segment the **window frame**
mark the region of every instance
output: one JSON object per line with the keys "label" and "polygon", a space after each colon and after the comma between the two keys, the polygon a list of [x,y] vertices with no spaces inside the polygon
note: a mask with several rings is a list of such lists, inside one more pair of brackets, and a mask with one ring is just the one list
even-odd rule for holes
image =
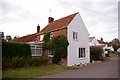
{"label": "window frame", "polygon": [[[31,56],[38,56],[42,56],[42,49],[40,45],[32,45],[30,46],[31,48]],[[37,50],[40,50],[40,54],[39,55],[37,54]],[[35,50],[34,54],[32,54],[32,50]],[[37,47],[39,46],[39,48]],[[34,48],[33,49],[33,47],[34,47]]]}
{"label": "window frame", "polygon": [[73,32],[73,40],[78,40],[78,32],[74,31]]}
{"label": "window frame", "polygon": [[80,46],[78,53],[78,58],[80,59],[84,59],[86,56],[86,48],[81,48]]}
{"label": "window frame", "polygon": [[[54,52],[53,49],[49,49],[48,52],[48,57],[53,57],[54,56]],[[52,52],[53,50],[53,54],[52,56]]]}
{"label": "window frame", "polygon": [[51,40],[53,36],[53,32],[50,32],[50,38]]}

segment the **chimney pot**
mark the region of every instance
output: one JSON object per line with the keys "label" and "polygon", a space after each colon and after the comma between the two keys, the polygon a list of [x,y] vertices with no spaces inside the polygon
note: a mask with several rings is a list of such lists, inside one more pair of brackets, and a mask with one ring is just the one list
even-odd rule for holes
{"label": "chimney pot", "polygon": [[37,30],[37,34],[40,30],[40,27],[38,23]]}
{"label": "chimney pot", "polygon": [[54,18],[50,17],[48,19],[48,23],[50,23],[54,21]]}

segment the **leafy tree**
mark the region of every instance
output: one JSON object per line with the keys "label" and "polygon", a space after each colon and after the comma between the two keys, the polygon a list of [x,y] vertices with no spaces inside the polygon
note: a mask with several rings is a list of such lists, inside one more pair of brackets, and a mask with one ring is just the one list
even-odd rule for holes
{"label": "leafy tree", "polygon": [[60,58],[66,58],[67,54],[67,52],[68,40],[66,39],[67,38],[61,35],[57,35],[59,36],[53,37],[50,41],[50,34],[51,33],[47,32],[44,37],[43,39],[44,43],[42,46],[42,48],[47,49],[53,49],[54,51],[54,55],[52,60],[54,64],[55,62],[56,64],[60,62],[59,61],[62,59]]}
{"label": "leafy tree", "polygon": [[119,39],[116,38],[114,39],[110,42],[108,43],[113,46],[114,50],[114,51],[118,51],[116,50],[120,47],[119,43],[120,45],[120,43]]}

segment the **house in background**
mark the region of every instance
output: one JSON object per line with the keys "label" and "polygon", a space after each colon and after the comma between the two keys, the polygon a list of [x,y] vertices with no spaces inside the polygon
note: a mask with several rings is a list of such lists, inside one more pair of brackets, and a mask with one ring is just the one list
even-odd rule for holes
{"label": "house in background", "polygon": [[54,56],[54,54],[52,50],[45,50],[41,48],[41,47],[44,42],[42,41],[44,36],[44,34],[43,33],[48,31],[49,33],[50,31],[50,40],[53,36],[54,37],[58,35],[62,35],[66,37],[69,43],[67,50],[67,66],[71,66],[81,64],[81,63],[84,64],[91,62],[90,61],[89,43],[89,34],[84,24],[79,12],[76,13],[62,18],[54,21],[54,18],[50,17],[48,19],[48,25],[40,31],[40,27],[38,24],[37,29],[37,33],[36,33],[29,35],[19,38],[13,41],[20,42],[26,42],[31,44],[32,54],[32,56],[43,56],[48,55],[50,57]]}
{"label": "house in background", "polygon": [[89,43],[90,47],[93,46],[101,46],[103,48],[104,52],[103,56],[104,55],[105,57],[105,54],[108,54],[108,51],[114,51],[114,48],[112,46],[108,46],[103,40],[103,38],[100,39],[102,40],[98,40],[94,37],[89,37]]}
{"label": "house in background", "polygon": [[94,37],[89,37],[89,44],[90,46],[94,46],[99,45],[99,44],[98,40]]}

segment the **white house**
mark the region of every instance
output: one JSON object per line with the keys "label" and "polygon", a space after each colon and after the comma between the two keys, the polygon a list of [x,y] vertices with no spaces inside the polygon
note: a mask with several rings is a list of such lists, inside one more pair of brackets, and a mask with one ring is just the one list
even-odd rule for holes
{"label": "white house", "polygon": [[99,43],[95,37],[89,37],[89,45],[92,46],[101,45]]}
{"label": "white house", "polygon": [[89,34],[87,30],[81,17],[79,12],[76,13],[71,15],[70,15],[54,21],[54,18],[50,17],[48,19],[48,25],[45,27],[40,31],[38,30],[40,30],[40,26],[38,24],[37,29],[37,33],[32,34],[27,36],[21,37],[23,38],[16,39],[16,42],[21,42],[19,41],[26,42],[34,44],[36,41],[36,45],[38,46],[31,46],[34,51],[32,51],[32,56],[43,56],[48,55],[50,57],[54,56],[54,51],[50,50],[45,50],[40,48],[40,50],[39,52],[37,47],[41,47],[37,45],[39,45],[45,42],[42,41],[44,35],[43,33],[47,31],[51,32],[50,33],[50,40],[53,36],[54,37],[58,35],[62,35],[66,37],[69,43],[67,50],[68,50],[67,56],[66,60],[67,66],[71,66],[81,64],[85,64],[90,62],[90,58],[89,43]]}
{"label": "white house", "polygon": [[89,45],[92,46],[101,46],[103,48],[104,52],[104,54],[102,55],[106,56],[104,55],[108,53],[108,49],[110,51],[114,51],[114,48],[112,46],[108,46],[103,40],[101,37],[101,40],[98,40],[94,37],[89,37]]}

